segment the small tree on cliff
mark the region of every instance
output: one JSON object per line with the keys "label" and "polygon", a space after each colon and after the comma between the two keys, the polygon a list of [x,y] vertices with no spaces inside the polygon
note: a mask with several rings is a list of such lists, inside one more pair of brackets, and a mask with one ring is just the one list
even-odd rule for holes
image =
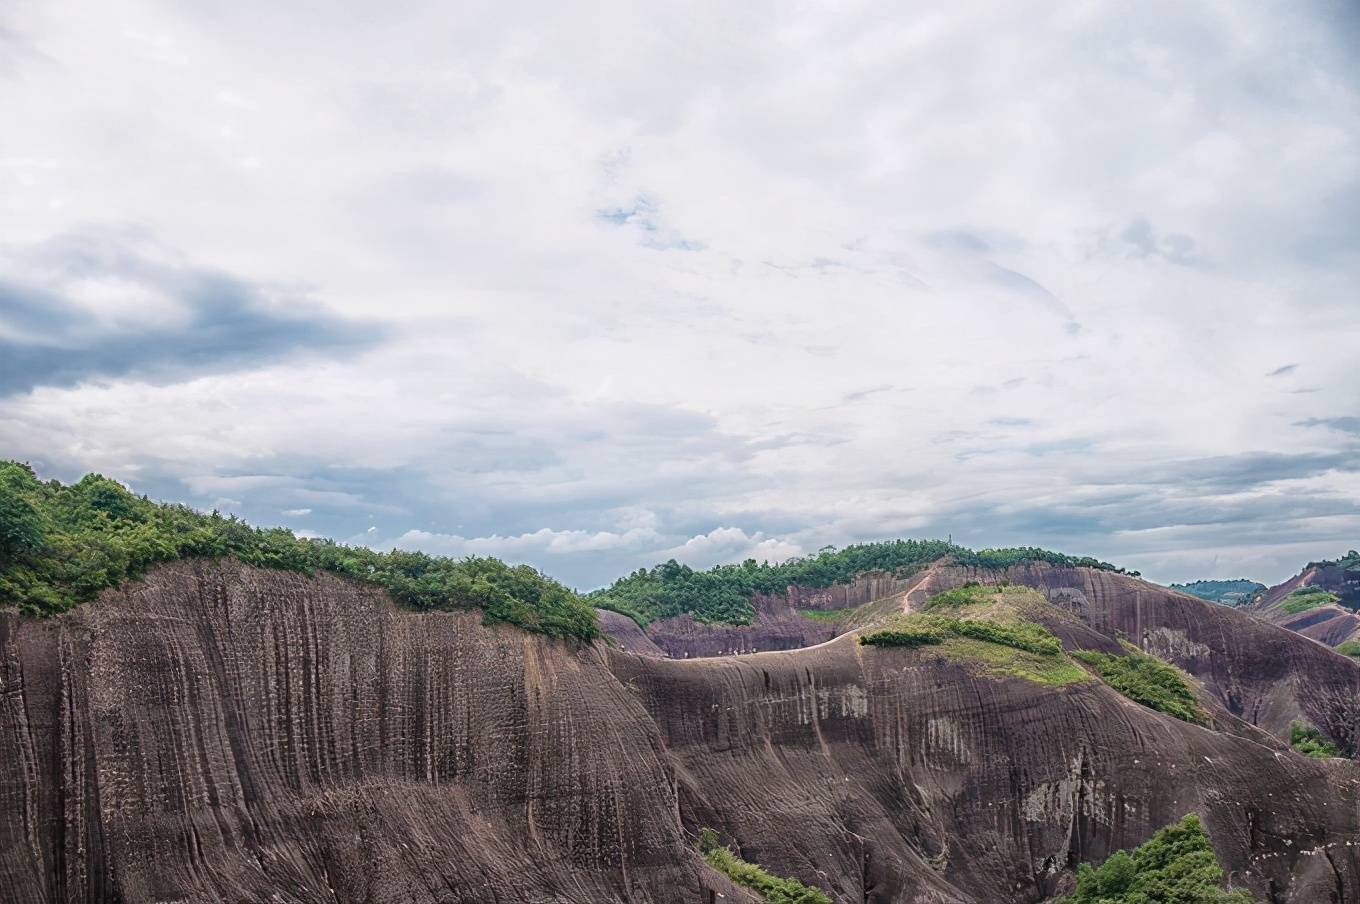
{"label": "small tree on cliff", "polygon": [[1061,904],[1253,904],[1254,899],[1244,890],[1225,890],[1221,886],[1224,876],[1209,839],[1196,815],[1190,814],[1178,822],[1160,830],[1142,845],[1132,851],[1118,851],[1097,868],[1085,863],[1079,866],[1076,891],[1061,900]]}

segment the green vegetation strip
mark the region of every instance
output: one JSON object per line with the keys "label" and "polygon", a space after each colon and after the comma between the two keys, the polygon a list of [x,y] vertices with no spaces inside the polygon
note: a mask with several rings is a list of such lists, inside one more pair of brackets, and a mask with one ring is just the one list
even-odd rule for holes
{"label": "green vegetation strip", "polygon": [[1338,747],[1326,739],[1317,728],[1296,722],[1291,724],[1290,737],[1291,746],[1298,751],[1306,756],[1314,758],[1328,758],[1339,757],[1343,755]]}
{"label": "green vegetation strip", "polygon": [[588,596],[593,605],[627,615],[644,627],[653,620],[690,613],[700,622],[747,624],[755,617],[751,597],[756,593],[783,593],[789,586],[824,587],[847,582],[868,571],[907,574],[945,558],[961,565],[998,569],[1031,562],[1044,562],[1060,566],[1081,566],[1126,573],[1115,566],[1089,557],[1076,557],[1030,547],[975,551],[941,540],[897,540],[853,545],[840,550],[829,547],[812,556],[795,558],[777,564],[749,559],[741,563],[721,565],[702,572],[672,560],[649,569],[641,569]]}
{"label": "green vegetation strip", "polygon": [[1041,655],[1056,655],[1062,652],[1061,641],[1042,625],[1026,622],[1007,623],[983,620],[968,620],[933,614],[919,614],[900,619],[891,626],[862,634],[858,643],[865,645],[896,646],[915,646],[940,644],[951,638],[970,638],[1009,647]]}
{"label": "green vegetation strip", "polygon": [[418,610],[481,609],[487,622],[505,622],[547,635],[592,639],[600,634],[593,608],[574,592],[525,565],[513,567],[493,558],[451,559],[395,550],[386,553],[319,540],[296,538],[288,529],[257,529],[234,517],[200,513],[186,506],[155,503],[100,475],[88,475],[73,485],[40,481],[26,464],[0,461],[0,602],[17,605],[22,613],[39,616],[62,612],[125,580],[139,577],[154,564],[192,557],[232,557],[248,564],[308,573],[323,571],[381,586],[402,604]]}
{"label": "green vegetation strip", "polygon": [[1127,698],[1156,710],[1193,724],[1208,725],[1208,717],[1199,706],[1192,690],[1180,670],[1156,657],[1145,653],[1127,642],[1121,642],[1125,652],[1122,656],[1093,651],[1073,651],[1073,656],[1091,666],[1104,681]]}
{"label": "green vegetation strip", "polygon": [[832,899],[819,889],[807,886],[795,879],[774,876],[758,866],[738,858],[732,851],[720,844],[717,833],[706,828],[701,831],[700,848],[707,862],[738,884],[756,891],[770,904],[832,904]]}
{"label": "green vegetation strip", "polygon": [[1245,890],[1226,890],[1222,887],[1224,872],[1217,860],[1210,839],[1196,815],[1190,813],[1178,822],[1160,830],[1146,842],[1133,850],[1115,852],[1098,868],[1083,863],[1078,867],[1076,891],[1058,900],[1058,904],[1205,904],[1252,904],[1256,900]]}
{"label": "green vegetation strip", "polygon": [[844,618],[853,611],[853,608],[843,608],[828,610],[804,609],[798,609],[799,614],[803,617],[811,620],[825,622],[838,622]]}
{"label": "green vegetation strip", "polygon": [[1089,680],[1088,674],[1063,653],[1060,640],[1043,626],[1010,616],[1005,620],[990,618],[959,618],[932,612],[893,617],[884,627],[864,633],[859,638],[859,643],[866,646],[899,647],[930,647],[948,658],[979,663],[987,674],[1017,677],[1042,684],[1058,686]]}
{"label": "green vegetation strip", "polygon": [[1347,641],[1335,647],[1335,651],[1343,655],[1360,658],[1360,642],[1352,641]]}
{"label": "green vegetation strip", "polygon": [[1289,594],[1282,603],[1280,607],[1283,612],[1290,614],[1296,614],[1339,601],[1339,596],[1322,588],[1310,586],[1296,590]]}

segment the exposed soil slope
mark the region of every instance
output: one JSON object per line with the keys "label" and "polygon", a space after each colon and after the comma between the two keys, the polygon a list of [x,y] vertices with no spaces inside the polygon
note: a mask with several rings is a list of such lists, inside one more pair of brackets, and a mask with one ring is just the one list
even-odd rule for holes
{"label": "exposed soil slope", "polygon": [[[1132,703],[1094,679],[1057,688],[983,674],[966,663],[915,650],[860,647],[849,634],[807,649],[681,661],[482,626],[473,613],[401,613],[379,592],[345,582],[199,561],[176,564],[64,616],[40,622],[0,614],[0,886],[12,901],[653,902],[751,901],[699,858],[692,835],[711,825],[747,859],[853,902],[1034,902],[1060,888],[1068,865],[1136,844],[1188,811],[1200,812],[1232,877],[1268,900],[1297,903],[1360,900],[1360,768],[1353,761],[1304,759],[1262,730],[1300,710],[1331,732],[1360,694],[1360,667],[1313,643],[1230,610],[1120,576],[1080,569],[1013,569],[1005,576],[1040,588],[1065,609],[1052,627],[1070,642],[1108,646],[1117,628],[1200,676],[1220,731],[1193,726]],[[961,569],[935,569],[897,599],[903,607],[933,587],[998,576]]]}

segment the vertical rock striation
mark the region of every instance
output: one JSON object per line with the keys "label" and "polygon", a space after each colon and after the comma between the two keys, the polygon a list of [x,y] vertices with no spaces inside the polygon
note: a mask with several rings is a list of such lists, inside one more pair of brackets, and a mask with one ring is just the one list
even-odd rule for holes
{"label": "vertical rock striation", "polygon": [[[850,635],[807,649],[718,658],[665,659],[635,635],[632,647],[571,645],[503,627],[484,627],[475,613],[402,613],[379,592],[323,575],[313,579],[226,563],[190,562],[159,568],[144,581],[42,623],[0,614],[0,900],[20,902],[692,902],[754,900],[708,867],[693,849],[694,832],[711,825],[747,859],[853,902],[1036,902],[1062,888],[1070,865],[1134,845],[1190,810],[1201,814],[1234,881],[1279,904],[1360,900],[1360,770],[1354,762],[1306,760],[1266,732],[1300,710],[1340,723],[1357,696],[1354,664],[1307,640],[1235,612],[1114,574],[1034,566],[1003,575],[1041,588],[1069,613],[1055,630],[1088,643],[1110,643],[1116,629],[1186,667],[1220,705],[1225,731],[1188,725],[1130,702],[1096,680],[1057,687],[992,676],[927,651],[860,647]],[[893,605],[909,606],[929,588],[1003,576],[944,567],[918,592],[892,588]]]}

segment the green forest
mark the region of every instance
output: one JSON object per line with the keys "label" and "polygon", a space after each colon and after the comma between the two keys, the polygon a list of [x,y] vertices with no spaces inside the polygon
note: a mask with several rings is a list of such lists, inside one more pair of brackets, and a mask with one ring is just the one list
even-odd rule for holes
{"label": "green forest", "polygon": [[1267,589],[1265,585],[1245,578],[1228,580],[1200,580],[1183,584],[1172,583],[1169,587],[1203,599],[1234,607],[1243,606],[1250,602],[1255,594]]}
{"label": "green forest", "polygon": [[1045,562],[1062,566],[1083,566],[1129,574],[1114,565],[1088,557],[1076,557],[1032,547],[972,550],[942,540],[889,540],[848,546],[843,549],[826,548],[816,554],[779,563],[759,563],[753,559],[699,571],[673,560],[631,574],[588,596],[595,606],[625,614],[642,626],[659,619],[691,612],[698,621],[747,624],[755,617],[751,598],[755,593],[783,593],[789,586],[824,587],[847,582],[866,572],[908,574],[946,557],[961,565],[1001,569],[1028,562]]}
{"label": "green forest", "polygon": [[26,464],[0,461],[0,602],[17,605],[24,614],[39,616],[61,612],[93,598],[99,591],[138,577],[154,564],[191,557],[234,558],[247,564],[310,574],[323,571],[378,585],[402,604],[417,610],[481,609],[487,622],[506,622],[547,635],[592,640],[599,632],[593,608],[574,592],[526,565],[512,566],[493,558],[474,557],[458,560],[396,550],[384,553],[325,540],[297,538],[289,529],[258,529],[234,517],[202,513],[183,505],[159,504],[135,495],[117,482],[93,473],[70,485],[40,480]]}

